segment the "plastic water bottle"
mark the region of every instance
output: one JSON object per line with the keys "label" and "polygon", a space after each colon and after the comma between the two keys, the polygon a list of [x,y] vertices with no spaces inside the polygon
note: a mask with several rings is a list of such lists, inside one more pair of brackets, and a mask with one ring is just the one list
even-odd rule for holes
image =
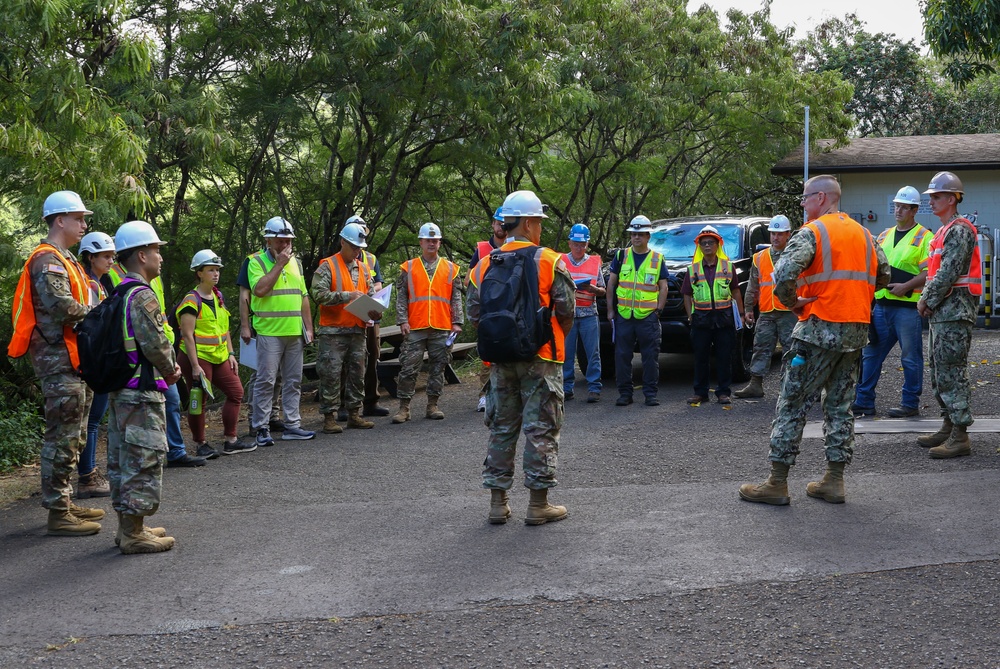
{"label": "plastic water bottle", "polygon": [[797,353],[792,360],[790,364],[792,367],[796,367],[804,365],[806,361],[805,357],[801,353]]}
{"label": "plastic water bottle", "polygon": [[201,415],[203,410],[203,389],[199,386],[192,388],[190,392],[189,415],[195,415],[193,416]]}
{"label": "plastic water bottle", "polygon": [[446,347],[452,346],[457,338],[459,332],[453,331],[448,335],[445,341]]}

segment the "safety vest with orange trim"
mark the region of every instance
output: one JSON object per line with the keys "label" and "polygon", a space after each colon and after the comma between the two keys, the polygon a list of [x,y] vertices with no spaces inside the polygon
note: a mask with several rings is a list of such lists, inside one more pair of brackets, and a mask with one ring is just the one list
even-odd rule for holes
{"label": "safety vest with orange trim", "polygon": [[875,242],[869,231],[845,214],[838,212],[824,215],[804,225],[798,234],[813,234],[816,242],[816,252],[812,262],[797,278],[798,296],[818,299],[805,305],[798,319],[805,322],[811,315],[828,322],[870,323],[871,305],[874,296],[878,267],[878,261]]}
{"label": "safety vest with orange trim", "polygon": [[[552,340],[542,345],[537,354],[539,358],[548,362],[563,363],[565,359],[565,333],[556,316],[551,297],[551,289],[555,276],[556,267],[561,258],[561,254],[546,247],[538,247],[530,242],[517,240],[506,243],[496,250],[503,252],[511,251],[531,246],[536,246],[535,260],[539,278],[539,291],[540,305],[544,308],[549,308],[552,314],[550,319],[553,335]],[[470,282],[479,289],[490,263],[490,256],[486,255],[476,266],[470,276]]]}
{"label": "safety vest with orange trim", "polygon": [[968,219],[958,217],[942,227],[934,236],[930,244],[930,254],[927,265],[928,273],[927,280],[931,280],[941,267],[944,243],[948,232],[956,225],[964,226],[970,229],[977,241],[974,246],[969,270],[952,284],[952,288],[949,293],[955,288],[966,288],[974,297],[983,295],[982,282],[982,271],[981,260],[978,242],[978,232]]}
{"label": "safety vest with orange trim", "polygon": [[623,318],[640,320],[648,317],[656,309],[658,300],[658,286],[663,256],[657,252],[650,250],[639,267],[635,268],[633,249],[628,247],[620,269],[616,294],[618,312]]}
{"label": "safety vest with orange trim", "polygon": [[[896,244],[896,228],[892,227],[882,231],[875,241],[881,246],[891,267],[899,269],[911,275],[916,276],[927,268],[931,242],[934,234],[919,224],[915,224]],[[911,302],[916,305],[921,295],[922,289],[918,287],[913,290],[910,296],[897,296],[893,294],[886,288],[878,290],[875,295],[876,299],[900,302]]]}
{"label": "safety vest with orange trim", "polygon": [[[601,258],[594,254],[589,255],[578,265],[573,262],[571,253],[564,253],[562,257],[575,283],[585,279],[590,279],[592,286],[596,286],[600,276],[601,266]],[[576,291],[576,308],[595,308],[596,294]]]}
{"label": "safety vest with orange trim", "polygon": [[767,248],[755,254],[753,258],[753,265],[758,269],[758,283],[759,289],[758,308],[760,313],[766,313],[774,311],[790,311],[790,309],[781,303],[774,294],[774,264],[771,255],[771,249]]}
{"label": "safety vest with orange trim", "polygon": [[[71,295],[80,304],[93,306],[90,284],[85,271],[74,259],[64,257],[61,251],[51,244],[43,242],[34,250],[25,263],[15,293],[12,308],[12,321],[14,328],[14,333],[8,347],[8,356],[15,358],[20,357],[28,351],[32,334],[37,326],[32,296],[32,282],[30,272],[30,266],[35,257],[43,253],[51,253],[58,259],[65,270],[70,284]],[[63,329],[63,342],[66,347],[72,367],[77,371],[80,367],[80,361],[76,334],[72,324],[64,324]]]}
{"label": "safety vest with orange trim", "polygon": [[718,257],[713,281],[710,285],[706,279],[703,261],[699,261],[690,265],[690,284],[692,291],[692,301],[694,309],[704,311],[729,309],[732,305],[732,296],[730,286],[735,275],[732,263],[727,259]]}
{"label": "safety vest with orange trim", "polygon": [[443,258],[439,258],[433,277],[429,277],[425,266],[421,258],[415,258],[404,262],[400,269],[406,272],[408,297],[407,309],[408,325],[415,330],[431,328],[450,331],[453,323],[453,316],[451,312],[451,299],[453,295],[454,281],[459,275],[459,269],[457,265]]}
{"label": "safety vest with orange trim", "polygon": [[[371,278],[370,271],[364,262],[357,262],[358,270],[358,279],[356,283],[351,277],[350,270],[339,252],[332,256],[325,258],[322,262],[328,265],[331,273],[331,287],[333,292],[356,291],[367,294]],[[366,323],[346,310],[347,303],[333,305],[320,305],[319,310],[320,314],[319,325],[323,327],[358,328],[365,329]]]}

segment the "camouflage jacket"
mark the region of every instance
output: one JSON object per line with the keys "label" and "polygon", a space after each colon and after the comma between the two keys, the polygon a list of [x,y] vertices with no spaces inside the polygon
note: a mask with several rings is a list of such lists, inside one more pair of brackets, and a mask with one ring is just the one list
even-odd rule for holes
{"label": "camouflage jacket", "polygon": [[929,319],[933,323],[953,321],[964,321],[974,323],[977,317],[979,297],[971,294],[967,288],[952,288],[954,282],[968,271],[977,240],[974,232],[964,225],[956,225],[950,229],[944,239],[940,267],[933,278],[928,278],[923,290],[921,299],[933,312]]}
{"label": "camouflage jacket", "polygon": [[[80,303],[73,297],[64,265],[52,252],[38,254],[33,260],[29,268],[32,288],[31,296],[36,322],[29,345],[29,354],[36,374],[40,377],[61,373],[75,374],[63,338],[63,327],[82,321],[92,307]],[[42,239],[40,243],[46,243],[56,247],[64,258],[74,263],[78,262],[72,253],[59,247],[47,239]]]}

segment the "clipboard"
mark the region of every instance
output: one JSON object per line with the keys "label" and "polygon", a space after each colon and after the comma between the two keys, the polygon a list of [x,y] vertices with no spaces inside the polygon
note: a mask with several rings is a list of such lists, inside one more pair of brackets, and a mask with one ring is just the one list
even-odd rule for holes
{"label": "clipboard", "polygon": [[367,295],[362,295],[348,304],[344,309],[364,322],[370,321],[368,314],[371,310],[382,314],[386,308],[382,303]]}

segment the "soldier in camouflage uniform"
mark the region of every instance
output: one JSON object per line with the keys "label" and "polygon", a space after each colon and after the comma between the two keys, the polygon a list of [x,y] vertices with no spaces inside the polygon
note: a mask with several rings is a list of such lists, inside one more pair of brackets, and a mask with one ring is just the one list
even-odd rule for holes
{"label": "soldier in camouflage uniform", "polygon": [[930,447],[929,454],[931,458],[950,458],[972,454],[967,429],[973,422],[970,406],[971,394],[968,377],[968,355],[982,287],[980,257],[976,230],[970,222],[958,214],[957,205],[963,199],[964,189],[960,180],[952,172],[939,172],[931,181],[926,194],[930,194],[931,210],[944,224],[931,242],[927,280],[918,304],[918,312],[930,322],[930,362],[933,387],[943,418],[942,426],[937,433],[921,436],[917,441],[921,446]]}
{"label": "soldier in camouflage uniform", "polygon": [[115,540],[123,554],[157,553],[172,549],[175,540],[162,529],[144,526],[144,518],[156,514],[161,500],[162,474],[167,452],[165,391],[182,376],[173,347],[164,331],[164,319],[159,301],[149,282],[159,275],[162,262],[159,246],[163,244],[150,224],[142,221],[132,221],[124,224],[116,231],[115,242],[118,260],[127,271],[122,284],[136,284],[127,291],[125,314],[125,348],[137,371],[125,387],[110,394],[110,410],[108,424],[108,468],[112,502],[119,519],[119,531]]}
{"label": "soldier in camouflage uniform", "polygon": [[789,504],[787,474],[798,453],[806,416],[817,393],[822,392],[827,470],[822,481],[807,484],[807,495],[833,503],[845,502],[843,471],[853,456],[854,418],[850,410],[861,351],[867,341],[871,301],[876,290],[889,284],[890,270],[886,256],[867,230],[838,210],[841,192],[839,184],[833,176],[821,175],[806,181],[801,202],[810,221],[789,242],[774,271],[775,296],[799,315],[790,350],[785,352],[783,378],[770,440],[771,475],[764,483],[741,485],[739,493],[743,500],[778,505]]}
{"label": "soldier in camouflage uniform", "polygon": [[774,281],[773,270],[788,242],[791,235],[791,223],[787,217],[779,215],[771,219],[768,229],[770,234],[771,246],[755,254],[752,262],[749,282],[744,302],[746,312],[745,323],[752,328],[755,322],[753,305],[759,306],[759,316],[756,320],[753,351],[750,368],[751,380],[748,385],[733,394],[739,398],[758,398],[764,396],[763,377],[768,372],[777,342],[781,343],[783,353],[790,348],[793,329],[798,320],[795,314],[774,298]]}
{"label": "soldier in camouflage uniform", "polygon": [[[547,498],[548,489],[557,485],[555,473],[564,406],[562,369],[565,334],[572,326],[575,314],[575,285],[558,252],[543,248],[539,261],[541,305],[550,307],[555,342],[543,345],[534,361],[492,364],[486,411],[486,424],[491,429],[483,472],[483,486],[491,491],[490,524],[505,524],[511,513],[508,503],[508,492],[513,483],[514,463],[518,433],[522,427],[526,437],[522,464],[525,486],[529,489],[530,499],[525,522],[532,526],[563,519],[568,515],[565,506],[549,505]],[[508,235],[501,252],[539,245],[543,218],[547,218],[538,197],[530,191],[518,191],[508,196],[502,210]],[[490,264],[488,256],[477,265],[470,278],[467,309],[469,318],[477,327],[482,315],[480,307],[480,287]]]}
{"label": "soldier in camouflage uniform", "polygon": [[415,391],[416,380],[423,362],[424,352],[428,354],[430,366],[426,391],[428,401],[425,416],[431,419],[443,419],[444,415],[437,405],[443,389],[445,368],[451,361],[450,337],[462,331],[463,311],[460,284],[455,284],[459,274],[458,266],[438,255],[441,242],[441,232],[438,226],[427,222],[420,229],[418,237],[422,252],[421,256],[410,260],[402,265],[398,282],[397,301],[397,321],[404,339],[401,349],[397,393],[400,403],[399,409],[391,422],[399,424],[410,420],[410,403]]}
{"label": "soldier in camouflage uniform", "polygon": [[[316,367],[320,380],[320,411],[324,416],[324,433],[342,433],[343,427],[337,423],[337,412],[341,399],[342,369],[347,368],[346,400],[348,411],[347,427],[365,429],[374,428],[374,422],[365,420],[361,414],[364,395],[366,340],[366,323],[346,310],[346,306],[362,295],[374,295],[373,280],[368,266],[359,260],[361,249],[367,247],[366,236],[360,223],[345,224],[340,234],[341,251],[321,261],[313,276],[310,294],[319,306],[318,349]],[[368,313],[370,320],[378,321],[382,315],[376,310]]]}
{"label": "soldier in camouflage uniform", "polygon": [[60,191],[49,196],[43,206],[43,215],[48,225],[48,235],[42,239],[25,264],[15,296],[12,317],[15,331],[8,352],[13,358],[29,353],[33,369],[40,380],[45,403],[44,411],[46,426],[41,453],[42,506],[48,510],[47,534],[55,536],[82,536],[98,533],[102,527],[96,521],[105,515],[104,510],[79,507],[71,502],[72,488],[70,479],[86,441],[86,425],[93,393],[78,374],[79,362],[74,325],[82,320],[91,308],[93,300],[85,271],[68,249],[79,243],[87,229],[86,215],[92,214],[84,205],[78,194],[70,191]]}

